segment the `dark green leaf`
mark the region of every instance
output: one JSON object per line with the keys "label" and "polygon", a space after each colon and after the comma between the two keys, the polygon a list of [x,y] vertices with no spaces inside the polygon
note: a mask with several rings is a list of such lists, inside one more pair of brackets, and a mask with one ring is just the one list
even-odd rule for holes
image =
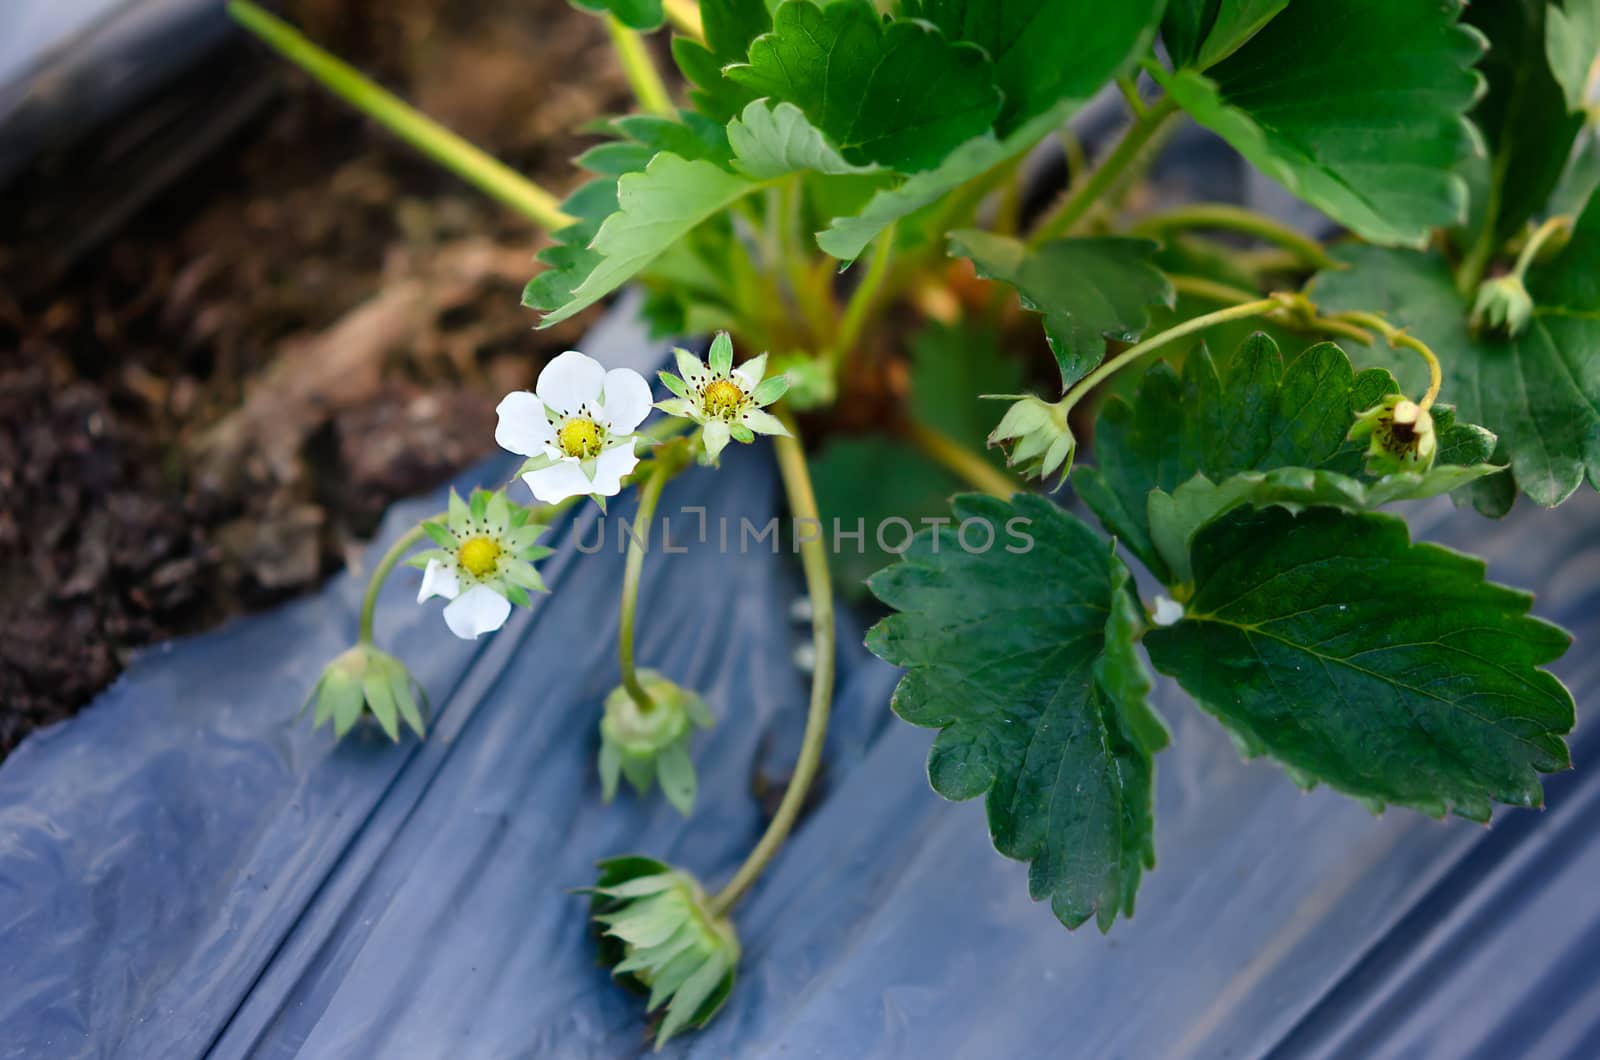
{"label": "dark green leaf", "polygon": [[1355,415],[1394,387],[1386,372],[1356,375],[1343,351],[1329,342],[1312,346],[1285,365],[1276,345],[1262,334],[1245,341],[1221,375],[1204,347],[1187,356],[1182,380],[1163,362],[1149,370],[1133,402],[1113,398],[1103,409],[1096,423],[1093,467],[1080,467],[1073,475],[1075,488],[1104,524],[1162,580],[1171,584],[1173,577],[1151,541],[1146,501],[1154,489],[1170,493],[1198,473],[1218,483],[1242,471],[1264,471],[1282,467],[1329,468],[1354,475],[1360,469],[1359,448],[1345,440]]}
{"label": "dark green leaf", "polygon": [[1157,669],[1174,677],[1234,734],[1248,754],[1272,754],[1302,783],[1322,782],[1373,805],[1397,804],[1439,816],[1449,811],[1486,821],[1493,801],[1532,807],[1542,803],[1539,775],[1569,766],[1564,740],[1574,721],[1574,701],[1556,678],[1538,668],[1561,656],[1570,642],[1565,632],[1526,615],[1532,597],[1485,581],[1482,561],[1432,545],[1411,543],[1402,519],[1316,508],[1299,516],[1274,508],[1237,512],[1201,532],[1193,552],[1197,589],[1178,625],[1151,631],[1144,640]]}
{"label": "dark green leaf", "polygon": [[963,230],[951,234],[951,253],[972,260],[980,276],[1000,281],[1015,289],[1024,307],[1044,315],[1045,331],[1061,372],[1063,389],[1078,381],[1104,359],[1107,337],[1128,343],[1139,338],[1149,323],[1152,304],[1172,305],[1175,293],[1165,275],[1151,263],[1158,244],[1145,240],[1109,237],[1055,240],[1032,249],[1020,241],[977,230]]}
{"label": "dark green leaf", "polygon": [[933,169],[961,144],[989,130],[1002,103],[989,61],[980,48],[949,41],[933,27],[914,21],[882,22],[869,3],[838,3],[822,9],[809,0],[788,0],[777,9],[773,30],[751,44],[748,63],[730,68],[726,75],[758,95],[795,104],[856,163],[877,162],[906,172]]}
{"label": "dark green leaf", "polygon": [[[1380,311],[1427,343],[1438,355],[1444,368],[1444,397],[1456,403],[1461,415],[1497,433],[1519,487],[1540,505],[1555,506],[1572,494],[1587,475],[1592,483],[1600,480],[1600,202],[1593,202],[1579,220],[1570,243],[1553,261],[1530,271],[1528,285],[1538,308],[1531,325],[1517,338],[1471,333],[1467,304],[1458,293],[1447,263],[1437,255],[1369,247],[1343,247],[1335,256],[1350,268],[1320,274],[1314,287],[1317,302],[1327,310]],[[1426,377],[1414,355],[1377,345],[1360,353],[1361,360],[1391,368],[1409,394],[1419,392]]]}
{"label": "dark green leaf", "polygon": [[1464,114],[1476,99],[1479,82],[1470,67],[1479,54],[1479,37],[1456,23],[1457,5],[1451,0],[1297,0],[1205,76],[1193,70],[1156,73],[1174,99],[1202,123],[1225,138],[1261,170],[1370,241],[1421,245],[1431,228],[1462,220],[1466,204],[1466,185],[1454,170],[1474,145]]}
{"label": "dark green leaf", "polygon": [[572,0],[575,6],[593,12],[610,14],[624,25],[636,30],[651,31],[658,29],[664,22],[663,0]]}
{"label": "dark green leaf", "polygon": [[726,77],[723,72],[726,66],[746,61],[751,42],[772,28],[771,10],[766,0],[700,0],[699,10],[705,37],[705,44],[685,37],[675,38],[672,43],[674,59],[687,80],[697,88],[690,95],[697,108],[711,118],[721,121],[730,120],[755,98],[754,93]]}
{"label": "dark green leaf", "polygon": [[1289,0],[1169,0],[1162,24],[1162,34],[1171,60],[1175,67],[1191,67],[1202,70],[1227,57],[1289,4]]}
{"label": "dark green leaf", "polygon": [[[1095,532],[1042,497],[1019,495],[1013,503],[965,494],[954,503],[954,519],[985,521],[997,531],[995,547],[967,552],[953,529],[923,535],[905,559],[873,578],[872,590],[896,612],[871,630],[867,646],[886,660],[908,668],[894,695],[893,709],[909,723],[941,729],[929,757],[929,779],[937,792],[954,801],[985,795],[991,835],[1001,854],[1030,861],[1029,890],[1035,899],[1049,898],[1056,917],[1072,928],[1094,916],[1105,931],[1119,913],[1131,915],[1141,873],[1153,865],[1153,754],[1166,744],[1166,730],[1147,704],[1148,681],[1133,645],[1142,625],[1124,567]],[[1020,553],[1006,551],[1008,522],[1025,519],[1033,547]]]}
{"label": "dark green leaf", "polygon": [[1582,121],[1581,114],[1568,114],[1565,100],[1546,59],[1545,0],[1498,0],[1492,3],[1473,3],[1463,19],[1485,34],[1491,46],[1478,67],[1487,81],[1487,91],[1471,115],[1483,132],[1489,149],[1488,169],[1483,210],[1474,202],[1474,224],[1481,227],[1489,222],[1486,211],[1492,203],[1495,246],[1520,230],[1528,219],[1542,210],[1562,171]]}
{"label": "dark green leaf", "polygon": [[1111,78],[1123,72],[1137,54],[1144,52],[1153,36],[1161,6],[1159,0],[1120,0],[1112,5],[1099,0],[910,0],[903,6],[906,16],[922,18],[940,27],[949,38],[981,45],[993,61],[996,82],[1006,98],[996,127],[1002,137],[1065,100],[1086,101]]}

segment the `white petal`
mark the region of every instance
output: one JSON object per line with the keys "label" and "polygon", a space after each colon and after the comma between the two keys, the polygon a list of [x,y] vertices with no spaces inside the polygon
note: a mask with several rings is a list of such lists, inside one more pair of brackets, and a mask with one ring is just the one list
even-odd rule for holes
{"label": "white petal", "polygon": [[776,417],[760,409],[749,409],[743,416],[743,423],[752,430],[760,434],[788,436],[789,432]]}
{"label": "white petal", "polygon": [[444,608],[443,616],[448,627],[459,638],[472,640],[499,629],[506,622],[511,610],[511,605],[507,599],[485,585],[477,585]]}
{"label": "white petal", "polygon": [[743,364],[732,369],[731,375],[738,378],[742,382],[747,393],[755,388],[764,379],[768,354],[763,353]]}
{"label": "white petal", "polygon": [[424,571],[421,585],[417,599],[419,603],[435,596],[440,596],[453,601],[459,595],[459,584],[456,570],[435,559],[429,561]]}
{"label": "white petal", "polygon": [[568,458],[545,468],[525,473],[523,478],[538,501],[548,504],[553,504],[574,496],[588,496],[595,489],[583,472],[578,461]]}
{"label": "white petal", "polygon": [[555,434],[546,417],[544,403],[531,392],[517,391],[509,394],[502,400],[497,408],[498,423],[495,432],[496,443],[508,451],[524,456],[534,456],[544,454],[547,445],[554,444]]}
{"label": "white petal", "polygon": [[728,425],[724,421],[718,420],[713,420],[705,424],[703,431],[703,437],[707,458],[714,462],[729,442],[731,436]]}
{"label": "white petal", "polygon": [[621,491],[623,478],[632,472],[639,462],[639,458],[634,454],[634,444],[630,442],[604,450],[596,460],[595,475],[591,488],[594,493],[603,496],[615,496]]}
{"label": "white petal", "polygon": [[1183,605],[1163,595],[1158,594],[1155,598],[1155,607],[1153,615],[1154,622],[1160,626],[1171,626],[1184,617],[1184,609]]}
{"label": "white petal", "polygon": [[565,415],[578,414],[585,405],[596,406],[605,381],[605,371],[599,362],[577,351],[567,351],[552,359],[540,373],[536,388],[538,399]]}
{"label": "white petal", "polygon": [[631,434],[647,416],[651,407],[653,398],[648,384],[640,374],[630,369],[621,368],[608,371],[605,376],[603,416],[611,433],[619,435]]}

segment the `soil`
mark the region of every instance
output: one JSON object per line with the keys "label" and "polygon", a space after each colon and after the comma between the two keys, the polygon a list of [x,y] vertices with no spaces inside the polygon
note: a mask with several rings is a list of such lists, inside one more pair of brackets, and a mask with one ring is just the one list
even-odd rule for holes
{"label": "soil", "polygon": [[[72,714],[116,676],[136,649],[308,591],[356,557],[389,502],[433,486],[492,450],[493,407],[505,391],[530,384],[543,359],[578,340],[591,319],[539,333],[518,299],[541,238],[529,225],[434,168],[259,49],[239,42],[228,64],[230,92],[247,69],[264,105],[106,238],[84,246],[70,270],[57,278],[46,255],[70,240],[0,241],[0,758],[33,729]],[[519,5],[496,0],[301,0],[285,12],[311,35],[500,158],[558,192],[580,179],[567,161],[589,144],[569,131],[627,105],[627,90],[598,21],[554,0]],[[47,176],[21,183],[20,216],[48,217]]]}

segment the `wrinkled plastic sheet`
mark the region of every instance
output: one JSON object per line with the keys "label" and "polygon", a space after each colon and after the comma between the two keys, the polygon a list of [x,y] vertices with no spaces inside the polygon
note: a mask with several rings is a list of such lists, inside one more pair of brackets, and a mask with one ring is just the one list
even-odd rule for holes
{"label": "wrinkled plastic sheet", "polygon": [[[0,769],[0,1055],[7,1057],[623,1057],[646,1052],[642,1004],[596,966],[579,896],[600,857],[640,851],[686,866],[715,883],[735,868],[763,825],[754,787],[781,785],[799,741],[808,679],[792,659],[809,634],[792,609],[802,592],[792,559],[759,549],[718,554],[717,520],[763,522],[781,507],[776,475],[764,449],[733,447],[722,473],[688,472],[663,501],[683,555],[654,554],[644,571],[640,660],[704,692],[720,722],[694,746],[702,787],[695,818],[686,823],[657,796],[600,806],[594,762],[599,701],[617,680],[614,640],[622,560],[613,543],[590,557],[599,515],[591,505],[561,524],[548,572],[554,592],[481,644],[450,638],[434,606],[414,604],[415,572],[398,574],[381,599],[376,628],[433,695],[434,727],[426,743],[367,734],[338,745],[294,712],[325,661],[354,637],[362,579],[344,575],[315,597],[146,654],[91,709],[26,741]],[[1554,777],[1547,812],[1502,811],[1491,828],[1394,811],[1378,817],[1327,791],[1301,793],[1272,765],[1241,762],[1227,738],[1165,681],[1156,696],[1176,739],[1159,761],[1158,868],[1146,877],[1137,917],[1110,933],[1066,932],[1026,892],[1026,867],[991,850],[980,803],[944,804],[927,789],[923,762],[931,735],[891,719],[887,705],[896,674],[860,649],[860,622],[842,618],[839,693],[820,803],[740,909],[742,980],[709,1029],[672,1042],[666,1054],[697,1057],[1600,1056],[1600,845],[1600,772]],[[1434,504],[1414,513],[1419,532],[1486,552],[1495,578],[1540,591],[1538,612],[1597,642],[1597,499],[1588,492],[1554,514],[1521,509],[1499,524]],[[585,348],[605,361],[645,367],[659,355],[615,315]],[[1584,705],[1596,687],[1596,654],[1581,647],[1558,667]],[[442,494],[392,512],[371,555],[442,501]],[[498,459],[468,477],[492,485],[514,468]],[[700,514],[704,505],[712,544],[695,544]]]}

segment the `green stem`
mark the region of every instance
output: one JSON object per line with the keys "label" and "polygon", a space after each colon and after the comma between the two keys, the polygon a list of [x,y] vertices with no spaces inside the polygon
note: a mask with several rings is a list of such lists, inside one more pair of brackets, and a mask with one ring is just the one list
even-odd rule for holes
{"label": "green stem", "polygon": [[1090,175],[1064,198],[1054,212],[1041,223],[1029,241],[1034,247],[1047,240],[1070,234],[1071,230],[1098,201],[1103,193],[1114,185],[1124,169],[1135,161],[1152,138],[1167,121],[1178,112],[1179,106],[1169,97],[1164,97],[1149,106],[1134,120],[1110,154]]}
{"label": "green stem", "polygon": [[889,271],[897,228],[892,224],[878,236],[872,259],[866,272],[847,304],[836,339],[830,350],[830,359],[836,374],[846,354],[854,350],[879,292]]}
{"label": "green stem", "polygon": [[1180,229],[1218,230],[1239,232],[1294,252],[1307,264],[1318,269],[1330,268],[1335,264],[1319,242],[1273,219],[1248,209],[1226,204],[1200,204],[1177,209],[1145,219],[1132,229],[1135,234],[1155,235],[1165,231]]}
{"label": "green stem", "polygon": [[1107,360],[1072,387],[1056,405],[1063,413],[1068,412],[1088,393],[1103,380],[1146,355],[1186,336],[1222,323],[1265,315],[1280,308],[1282,304],[1279,298],[1269,297],[1238,305],[1193,318],[1130,347],[1117,356]]}
{"label": "green stem", "polygon": [[1501,150],[1495,158],[1481,227],[1476,240],[1461,263],[1456,276],[1458,292],[1465,298],[1471,298],[1484,277],[1497,245],[1496,235],[1501,205],[1501,190],[1510,162],[1510,151]]}
{"label": "green stem", "polygon": [[639,34],[626,26],[613,15],[606,15],[604,22],[618,58],[638,102],[645,110],[655,114],[670,117],[675,113],[669,94],[661,77]]}
{"label": "green stem", "polygon": [[229,0],[228,11],[235,20],[323,85],[427,156],[488,195],[519,212],[553,234],[576,221],[560,210],[556,197],[364,77],[352,67],[313,44],[291,26],[246,0]]}
{"label": "green stem", "polygon": [[[1242,304],[1260,298],[1259,293],[1201,277],[1181,274],[1167,274],[1176,294],[1184,295],[1225,304]],[[1305,333],[1341,335],[1365,345],[1371,345],[1372,336],[1366,331],[1348,321],[1317,315],[1312,315],[1302,320],[1297,315],[1281,322],[1292,329]]]}
{"label": "green stem", "polygon": [[1424,412],[1432,406],[1442,387],[1442,371],[1440,362],[1432,350],[1423,342],[1374,313],[1357,311],[1347,311],[1336,315],[1341,318],[1359,326],[1367,327],[1381,334],[1393,348],[1407,348],[1418,354],[1427,365],[1430,376],[1430,383],[1424,395],[1417,403]]}
{"label": "green stem", "polygon": [[654,702],[638,678],[634,657],[635,613],[645,553],[657,504],[666,482],[672,475],[672,470],[658,461],[642,488],[625,564],[619,630],[619,660],[623,684],[642,713],[648,713],[654,709]]}
{"label": "green stem", "polygon": [[1525,279],[1526,273],[1536,259],[1539,252],[1547,241],[1558,232],[1573,225],[1574,218],[1567,215],[1559,215],[1547,219],[1530,237],[1518,257],[1514,266],[1513,275],[1520,281]]}
{"label": "green stem", "polygon": [[910,420],[904,426],[907,436],[922,452],[955,474],[976,489],[1003,500],[1008,500],[1022,488],[1017,483],[980,456],[944,434],[916,420]]}
{"label": "green stem", "polygon": [[384,581],[407,552],[417,544],[426,535],[421,523],[448,518],[448,512],[441,512],[422,520],[399,538],[384,554],[370,576],[361,607],[359,629],[359,642],[365,644],[373,643],[373,624],[376,601]]}
{"label": "green stem", "polygon": [[[815,659],[809,708],[802,746],[791,779],[776,813],[759,841],[727,885],[710,900],[709,911],[714,917],[725,915],[757,879],[788,836],[819,767],[831,707],[835,658],[835,624],[832,589],[827,555],[820,536],[800,540],[801,558],[811,604]],[[792,436],[774,438],[778,462],[793,517],[821,522],[802,446],[791,418],[779,412]]]}

